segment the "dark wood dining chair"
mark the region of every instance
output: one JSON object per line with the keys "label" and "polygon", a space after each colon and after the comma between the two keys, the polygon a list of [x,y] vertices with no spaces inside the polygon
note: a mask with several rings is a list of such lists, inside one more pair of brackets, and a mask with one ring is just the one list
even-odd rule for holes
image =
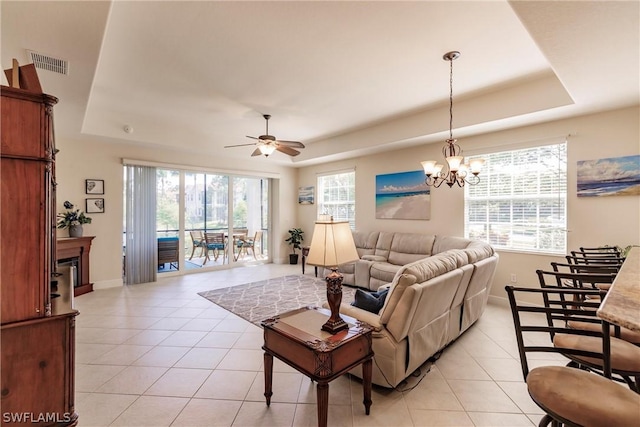
{"label": "dark wood dining chair", "polygon": [[[544,289],[557,289],[569,282],[573,284],[573,289],[566,289],[580,292],[573,294],[573,300],[564,302],[566,307],[572,310],[567,317],[562,319],[567,323],[566,327],[576,332],[568,335],[564,334],[553,337],[554,345],[561,347],[592,351],[602,345],[602,321],[596,317],[596,311],[600,305],[600,297],[606,293],[596,288],[596,283],[609,283],[613,281],[612,275],[576,274],[537,270],[540,286]],[[620,334],[614,329],[614,336],[611,336],[611,329],[607,327],[607,345],[610,349],[610,370],[616,375],[616,379],[622,380],[634,391],[640,393],[640,348],[629,341],[619,338]],[[607,369],[599,361],[589,357],[576,356],[570,352],[565,355],[577,366],[601,374]],[[546,309],[552,309],[555,304],[543,293],[543,301]],[[547,316],[548,326],[552,328],[552,317]],[[564,294],[558,294],[561,300]],[[596,323],[600,328],[592,326]],[[600,329],[596,334],[595,329]]]}
{"label": "dark wood dining chair", "polygon": [[[554,272],[567,272],[585,274],[593,274],[597,275],[605,274],[599,280],[589,279],[592,283],[587,283],[588,287],[602,290],[601,295],[589,297],[594,301],[600,301],[612,285],[613,279],[617,274],[619,270],[619,266],[615,266],[608,264],[568,264],[552,262],[551,265]],[[613,335],[640,347],[640,332],[635,331],[622,327],[614,327],[611,331]],[[572,327],[583,329],[592,330],[598,327],[588,323],[571,322]],[[575,281],[572,279],[568,279],[562,283],[563,286],[574,287],[578,287],[585,282]]]}
{"label": "dark wood dining chair", "polygon": [[[611,380],[609,335],[604,333],[605,326],[598,332],[575,331],[567,326],[567,320],[588,313],[585,317],[589,322],[599,323],[592,311],[567,306],[575,299],[589,305],[585,294],[597,293],[597,290],[569,289],[556,287],[535,289],[505,286],[511,309],[522,370],[528,392],[532,399],[546,414],[540,421],[539,426],[579,426],[601,427],[637,425],[640,412],[640,395],[627,388],[623,387]],[[554,353],[579,357],[596,361],[605,368],[603,376],[594,374],[589,371],[567,366],[539,366],[529,370],[529,354],[535,352]],[[599,337],[598,345],[588,349],[582,349],[571,347],[563,347],[552,343],[554,338],[568,335]],[[529,302],[533,296],[548,301],[544,306],[534,306]],[[606,402],[598,400],[597,396],[606,396]]]}

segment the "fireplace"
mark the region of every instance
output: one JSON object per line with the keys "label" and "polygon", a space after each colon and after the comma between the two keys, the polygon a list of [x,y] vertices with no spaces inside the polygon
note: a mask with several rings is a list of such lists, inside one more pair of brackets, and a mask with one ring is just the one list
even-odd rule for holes
{"label": "fireplace", "polygon": [[74,296],[76,296],[93,291],[93,283],[90,282],[90,253],[91,243],[95,236],[85,236],[87,237],[69,238],[58,238],[56,244],[56,257],[58,266],[75,266],[74,282]]}
{"label": "fireplace", "polygon": [[69,258],[57,259],[57,268],[68,267],[75,267],[71,271],[71,276],[70,280],[73,285],[74,289],[80,285],[79,277],[78,277],[80,257],[73,257]]}

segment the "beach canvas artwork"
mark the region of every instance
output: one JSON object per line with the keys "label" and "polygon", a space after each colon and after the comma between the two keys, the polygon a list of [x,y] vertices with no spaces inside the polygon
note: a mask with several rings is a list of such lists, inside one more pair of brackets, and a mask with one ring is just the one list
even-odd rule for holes
{"label": "beach canvas artwork", "polygon": [[592,160],[578,161],[577,168],[577,195],[580,197],[592,197],[626,195],[640,195],[640,155]]}
{"label": "beach canvas artwork", "polygon": [[298,203],[301,204],[313,204],[314,202],[314,187],[312,186],[306,186],[304,187],[299,187],[298,196]]}
{"label": "beach canvas artwork", "polygon": [[430,191],[428,186],[424,182],[424,172],[420,170],[416,171],[379,175],[376,176],[376,219],[393,219],[426,220],[430,219]]}

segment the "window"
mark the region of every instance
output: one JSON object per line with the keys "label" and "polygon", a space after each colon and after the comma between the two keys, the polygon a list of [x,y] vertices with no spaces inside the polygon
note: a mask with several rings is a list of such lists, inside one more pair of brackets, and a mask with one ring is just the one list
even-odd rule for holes
{"label": "window", "polygon": [[334,220],[339,221],[348,221],[350,225],[351,229],[355,229],[355,171],[348,171],[334,174],[318,176],[317,182],[318,192],[317,200],[318,210],[318,215],[325,214],[332,215]]}
{"label": "window", "polygon": [[567,154],[566,142],[563,143],[495,153],[479,156],[485,158],[486,162],[480,176],[481,182],[474,186],[465,186],[465,238],[484,240],[498,249],[503,249],[560,254],[566,253],[566,173]]}

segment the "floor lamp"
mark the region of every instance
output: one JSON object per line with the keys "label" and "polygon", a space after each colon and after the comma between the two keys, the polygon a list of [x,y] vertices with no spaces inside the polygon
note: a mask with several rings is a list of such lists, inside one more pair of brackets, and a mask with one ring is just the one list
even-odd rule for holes
{"label": "floor lamp", "polygon": [[333,334],[349,327],[347,323],[339,316],[339,309],[342,298],[342,286],[343,276],[338,271],[338,266],[359,259],[350,227],[347,221],[334,222],[332,216],[330,220],[320,220],[316,222],[308,255],[307,262],[312,265],[330,268],[332,272],[325,278],[327,285],[327,299],[331,312],[331,316],[321,329]]}

